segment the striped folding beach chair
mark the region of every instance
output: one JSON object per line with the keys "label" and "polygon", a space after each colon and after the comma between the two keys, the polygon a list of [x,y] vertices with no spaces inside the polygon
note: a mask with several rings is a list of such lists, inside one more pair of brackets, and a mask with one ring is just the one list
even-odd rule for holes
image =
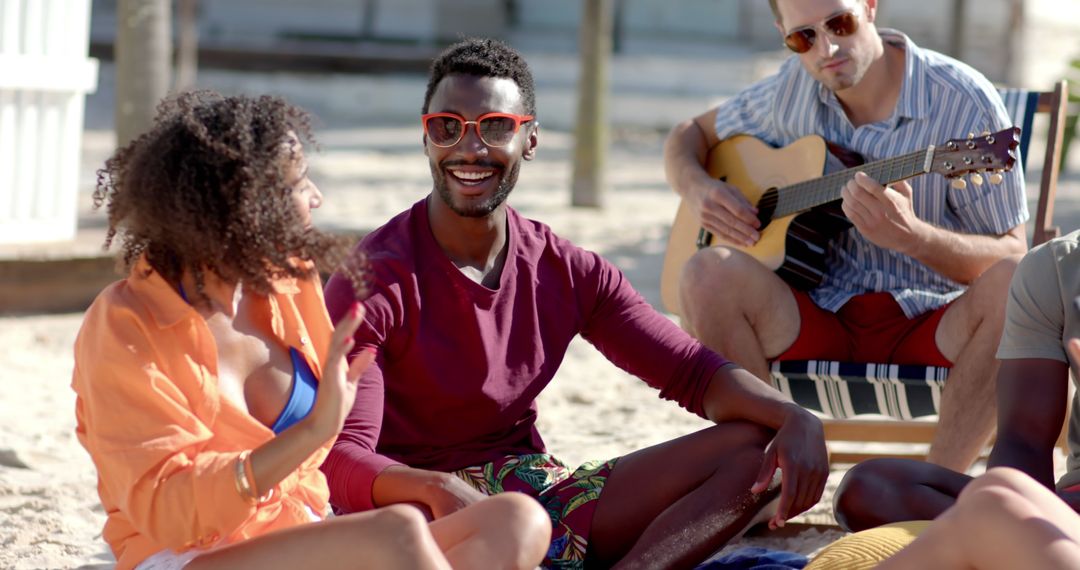
{"label": "striped folding beach chair", "polygon": [[[937,422],[915,419],[935,416],[938,412],[941,395],[948,376],[948,369],[940,367],[820,361],[786,361],[773,363],[770,375],[773,385],[804,407],[817,411],[825,416],[826,439],[831,441],[930,443]],[[1003,88],[1001,94],[1007,108],[1022,131],[1020,150],[1021,162],[1025,167],[1035,114],[1049,114],[1049,126],[1032,241],[1033,246],[1057,236],[1060,230],[1052,224],[1053,208],[1060,166],[1065,112],[1068,99],[1068,84],[1062,80],[1049,93]],[[924,458],[924,453],[890,452],[841,452],[834,449],[831,460],[836,463],[853,463],[872,457],[890,456]],[[874,420],[855,418],[867,414],[885,416],[890,419]]]}

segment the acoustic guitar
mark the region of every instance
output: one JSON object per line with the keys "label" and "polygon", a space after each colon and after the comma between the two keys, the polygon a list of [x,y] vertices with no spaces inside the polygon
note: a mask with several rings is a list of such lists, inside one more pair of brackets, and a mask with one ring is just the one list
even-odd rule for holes
{"label": "acoustic guitar", "polygon": [[[1012,168],[1016,160],[1014,151],[1019,145],[1020,128],[1013,127],[996,133],[951,140],[941,145],[825,175],[826,142],[818,136],[806,136],[778,150],[753,137],[742,135],[723,140],[711,149],[705,166],[710,175],[736,187],[750,203],[758,208],[760,240],[752,247],[730,246],[756,258],[794,287],[805,290],[816,288],[823,278],[828,241],[852,226],[839,208],[842,187],[861,170],[884,186],[932,172],[951,178],[954,188],[966,188],[965,174],[977,185],[984,183],[981,173],[989,173],[991,183],[1001,183],[1001,173]],[[712,234],[701,226],[700,218],[684,200],[680,203],[668,242],[661,279],[661,295],[665,309],[680,315],[678,287],[684,265],[697,250],[719,244]]]}

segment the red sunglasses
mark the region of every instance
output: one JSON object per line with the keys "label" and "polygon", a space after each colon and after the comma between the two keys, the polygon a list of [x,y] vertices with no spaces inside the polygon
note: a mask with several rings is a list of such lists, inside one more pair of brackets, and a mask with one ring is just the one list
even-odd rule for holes
{"label": "red sunglasses", "polygon": [[[859,16],[853,11],[845,11],[829,18],[823,22],[822,27],[829,34],[836,37],[845,37],[853,34],[859,29]],[[808,26],[791,31],[785,36],[784,43],[790,50],[798,54],[806,53],[813,47],[817,36],[816,26]]]}
{"label": "red sunglasses", "polygon": [[503,113],[485,113],[472,122],[455,113],[431,113],[421,115],[425,134],[431,143],[439,147],[452,147],[461,141],[468,126],[473,123],[482,142],[491,147],[502,147],[510,143],[522,125],[535,119],[532,115],[519,115]]}

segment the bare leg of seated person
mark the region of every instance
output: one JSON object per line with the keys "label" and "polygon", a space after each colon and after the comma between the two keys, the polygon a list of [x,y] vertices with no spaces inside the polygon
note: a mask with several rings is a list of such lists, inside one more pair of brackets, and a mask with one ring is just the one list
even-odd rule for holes
{"label": "bare leg of seated person", "polygon": [[587,558],[588,567],[619,568],[692,568],[736,536],[776,494],[776,489],[754,496],[749,491],[761,465],[764,449],[774,434],[759,426],[742,421],[720,424],[680,438],[637,451],[619,459],[604,486],[591,525]]}
{"label": "bare leg of seated person", "polygon": [[953,302],[942,318],[935,337],[940,352],[953,363],[943,392],[938,426],[928,457],[929,462],[960,472],[966,471],[975,460],[992,433],[996,417],[995,384],[998,362],[995,356],[1004,322],[1004,315],[1009,283],[1021,256],[1006,258],[992,266],[971,284],[967,291]]}
{"label": "bare leg of seated person", "polygon": [[852,469],[845,477],[836,495],[835,511],[838,521],[849,530],[860,530],[898,521],[933,519],[951,505],[970,478],[962,474],[976,458],[993,428],[996,415],[995,380],[998,364],[994,356],[1003,325],[1005,300],[1008,284],[1019,258],[1010,257],[994,265],[975,281],[966,293],[954,301],[941,319],[936,336],[939,349],[945,357],[954,361],[943,395],[939,423],[927,463],[899,460],[877,460],[865,462]]}
{"label": "bare leg of seated person", "polygon": [[680,284],[681,303],[685,328],[705,345],[762,379],[768,379],[770,359],[782,353],[796,341],[800,325],[798,306],[789,286],[771,270],[752,257],[738,250],[716,247],[701,250],[691,257],[684,270]]}
{"label": "bare leg of seated person", "polygon": [[955,506],[939,518],[910,545],[877,567],[882,570],[914,568],[967,569],[988,570],[1026,568],[1061,570],[1080,568],[1080,517],[1051,491],[1016,469],[997,468],[976,479],[962,492]]}
{"label": "bare leg of seated person", "polygon": [[971,477],[930,463],[912,460],[883,458],[865,461],[852,468],[844,477],[835,495],[834,506],[837,522],[846,530],[854,532],[894,522],[934,519],[954,504],[962,489],[971,481]]}
{"label": "bare leg of seated person", "polygon": [[[760,378],[768,378],[768,362],[788,349],[797,340],[801,322],[796,301],[787,284],[757,260],[739,251],[725,248],[710,248],[696,253],[687,264],[681,284],[681,299],[687,329],[706,345],[738,363]],[[939,429],[931,446],[929,462],[958,471],[965,471],[973,463],[992,432],[996,414],[993,379],[998,365],[994,356],[1003,325],[1005,300],[1009,282],[1020,256],[1013,256],[998,262],[972,283],[968,290],[951,304],[942,317],[935,335],[935,341],[941,353],[953,363],[942,398]]]}
{"label": "bare leg of seated person", "polygon": [[509,569],[533,568],[547,550],[551,526],[546,513],[533,499],[518,493],[508,493],[475,504],[431,523],[414,506],[396,505],[304,525],[260,536],[199,556],[186,566],[187,570],[265,568],[295,569],[300,568],[341,569],[363,567],[386,569],[504,568]]}

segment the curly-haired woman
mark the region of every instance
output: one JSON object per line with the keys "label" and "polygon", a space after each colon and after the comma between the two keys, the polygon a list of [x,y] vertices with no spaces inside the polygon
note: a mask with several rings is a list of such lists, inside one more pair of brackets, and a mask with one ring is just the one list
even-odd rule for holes
{"label": "curly-haired woman", "polygon": [[[232,97],[198,91],[162,104],[154,128],[114,154],[99,174],[95,205],[107,204],[109,227],[106,248],[118,237],[128,277],[103,291],[88,311],[75,345],[74,389],[77,394],[77,435],[98,468],[99,494],[108,517],[103,534],[118,558],[118,568],[375,568],[533,567],[542,559],[551,525],[540,506],[523,495],[498,496],[428,524],[420,510],[403,505],[326,519],[328,488],[319,468],[354,401],[359,374],[375,357],[370,353],[347,366],[344,358],[364,312],[358,302],[334,329],[325,310],[316,264],[332,269],[348,259],[349,243],[311,228],[311,211],[323,198],[308,176],[303,142],[312,142],[307,115],[277,98]],[[354,258],[344,269],[359,291],[364,291],[363,264]]]}

